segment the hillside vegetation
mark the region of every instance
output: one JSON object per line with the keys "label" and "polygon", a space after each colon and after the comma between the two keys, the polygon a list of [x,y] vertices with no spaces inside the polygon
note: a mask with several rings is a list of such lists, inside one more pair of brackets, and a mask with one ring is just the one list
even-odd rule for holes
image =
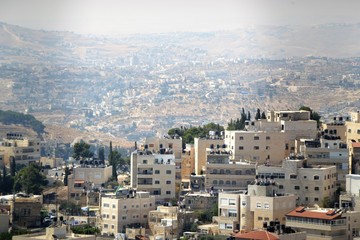
{"label": "hillside vegetation", "polygon": [[28,127],[33,129],[33,130],[39,134],[44,133],[45,126],[33,116],[32,115],[20,113],[12,111],[4,111],[0,110],[0,122],[4,124],[10,125],[11,124],[19,124],[25,126],[23,127]]}

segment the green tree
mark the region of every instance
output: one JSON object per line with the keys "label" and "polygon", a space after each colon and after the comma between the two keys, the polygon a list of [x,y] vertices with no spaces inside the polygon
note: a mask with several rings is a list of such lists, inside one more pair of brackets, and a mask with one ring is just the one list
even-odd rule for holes
{"label": "green tree", "polygon": [[44,133],[45,126],[39,121],[35,119],[36,118],[31,115],[25,114],[12,111],[4,111],[0,110],[0,122],[4,123],[5,124],[20,124],[26,127],[30,127],[31,128],[39,134]]}
{"label": "green tree", "polygon": [[317,126],[319,129],[320,125],[320,121],[321,117],[317,112],[313,111],[310,107],[306,106],[302,106],[298,109],[300,110],[309,111],[310,113],[310,118],[311,120],[315,120],[317,122]]}
{"label": "green tree", "polygon": [[85,142],[82,140],[79,142],[74,144],[73,151],[73,158],[75,158],[77,160],[85,158],[89,158],[93,157],[93,153],[90,150],[90,145]]}
{"label": "green tree", "polygon": [[48,183],[44,174],[41,173],[41,167],[37,165],[33,164],[29,164],[28,166],[22,169],[16,174],[15,179],[14,187],[17,191],[21,190],[28,194],[32,193],[35,194],[41,194],[43,189]]}
{"label": "green tree", "polygon": [[267,119],[266,116],[265,112],[263,111],[261,115],[261,119]]}
{"label": "green tree", "polygon": [[199,137],[204,137],[208,136],[210,131],[213,131],[219,134],[220,132],[224,131],[224,127],[212,122],[212,123],[197,127],[192,127],[188,128],[181,126],[181,128],[173,128],[168,130],[168,135],[172,136],[177,134],[178,135],[183,138],[182,139],[183,143],[183,147],[185,147],[185,144],[190,143],[194,143],[194,138]]}
{"label": "green tree", "polygon": [[116,157],[118,154],[118,152],[117,151],[113,151],[112,143],[110,140],[110,149],[108,159],[109,163],[112,167],[112,177],[113,179],[117,179],[117,166]]}
{"label": "green tree", "polygon": [[104,147],[100,147],[98,151],[98,155],[100,160],[103,161],[105,160],[105,152]]}
{"label": "green tree", "polygon": [[16,170],[16,166],[15,157],[11,156],[10,167],[10,174],[13,178],[15,176]]}
{"label": "green tree", "polygon": [[84,226],[73,226],[71,229],[73,233],[78,234],[92,235],[100,233],[100,231],[97,227],[89,226],[91,225],[86,225]]}
{"label": "green tree", "polygon": [[70,173],[70,171],[67,165],[65,169],[64,182],[64,186],[68,186],[68,177]]}
{"label": "green tree", "polygon": [[327,196],[323,198],[321,202],[322,207],[324,208],[328,208],[333,207],[333,202],[332,202],[330,197],[328,196]]}
{"label": "green tree", "polygon": [[261,116],[260,109],[258,108],[255,116],[255,120],[257,120],[261,118]]}

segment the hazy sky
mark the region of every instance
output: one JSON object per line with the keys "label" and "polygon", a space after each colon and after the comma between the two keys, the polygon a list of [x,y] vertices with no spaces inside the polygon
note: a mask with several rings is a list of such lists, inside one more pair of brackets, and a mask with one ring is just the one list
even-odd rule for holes
{"label": "hazy sky", "polygon": [[333,22],[350,23],[360,22],[360,0],[215,0],[95,0],[0,0],[0,21],[36,29],[55,30],[66,30],[81,33],[104,34],[115,34],[161,32],[223,30],[236,28],[249,25],[300,25],[317,24]]}

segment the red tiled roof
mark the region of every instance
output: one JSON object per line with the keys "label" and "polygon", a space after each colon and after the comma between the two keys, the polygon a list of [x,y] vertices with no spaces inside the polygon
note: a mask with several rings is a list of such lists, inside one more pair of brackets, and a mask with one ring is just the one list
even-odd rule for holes
{"label": "red tiled roof", "polygon": [[335,210],[321,211],[305,209],[304,207],[299,207],[294,210],[290,212],[285,216],[289,216],[297,217],[310,218],[317,219],[330,220],[335,219],[341,217],[342,212],[341,211],[336,213],[336,211]]}
{"label": "red tiled roof", "polygon": [[260,231],[253,231],[246,233],[239,233],[233,234],[233,237],[235,237],[235,239],[244,239],[261,240],[279,240],[279,238],[277,234],[262,230],[258,230]]}
{"label": "red tiled roof", "polygon": [[353,142],[352,145],[352,147],[360,147],[360,142]]}

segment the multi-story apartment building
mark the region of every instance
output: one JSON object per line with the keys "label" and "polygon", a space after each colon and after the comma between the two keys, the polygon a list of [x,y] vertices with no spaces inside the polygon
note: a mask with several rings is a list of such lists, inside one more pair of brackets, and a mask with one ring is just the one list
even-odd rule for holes
{"label": "multi-story apartment building", "polygon": [[358,112],[354,112],[350,113],[350,121],[346,121],[345,123],[346,129],[346,143],[355,142],[360,142],[360,111],[356,111]]}
{"label": "multi-story apartment building", "polygon": [[297,204],[307,205],[320,204],[325,197],[332,199],[336,190],[336,166],[322,166],[318,165],[312,166],[307,164],[306,160],[302,159],[285,159],[283,162],[281,167],[275,166],[268,166],[264,165],[258,166],[257,171],[258,177],[263,180],[267,178],[273,178],[279,186],[279,193],[289,193],[297,195]]}
{"label": "multi-story apartment building", "polygon": [[219,192],[218,213],[218,217],[215,217],[215,221],[219,224],[219,234],[229,234],[236,230],[250,231],[254,229],[261,229],[264,222],[277,221],[281,224],[285,224],[285,214],[295,208],[296,200],[296,196],[292,194],[280,194],[278,191],[278,186],[268,179],[266,182],[257,181],[255,184],[249,185],[247,193],[245,191],[241,192],[236,191],[232,192]]}
{"label": "multi-story apartment building", "polygon": [[[0,196],[0,208],[9,209],[10,215],[10,219],[13,226],[23,227],[27,228],[28,227],[41,227],[41,210],[43,206],[43,195],[38,195],[30,196],[22,194],[17,194],[15,197],[15,203],[14,200],[14,196],[12,195]],[[0,226],[3,223],[1,222]]]}
{"label": "multi-story apartment building", "polygon": [[[69,200],[73,200],[78,203],[82,205],[87,205],[90,200],[90,204],[94,204],[98,205],[99,200],[99,196],[96,194],[91,194],[90,192],[93,192],[94,189],[100,189],[102,184],[106,183],[110,179],[112,175],[112,166],[101,165],[89,164],[81,164],[83,165],[78,165],[73,168],[72,174],[68,176],[68,186]],[[90,199],[89,196],[93,196]],[[90,193],[89,195],[86,193]],[[87,162],[90,163],[91,161]]]}
{"label": "multi-story apartment building", "polygon": [[307,240],[315,240],[322,239],[331,240],[356,239],[359,235],[359,226],[360,216],[359,212],[343,211],[339,209],[322,209],[318,207],[312,208],[306,208],[301,206],[286,214],[286,225],[298,231],[306,231]]}
{"label": "multi-story apartment building", "polygon": [[229,152],[231,152],[231,160],[235,161],[239,161],[246,160],[256,163],[262,164],[266,163],[268,164],[275,165],[279,163],[279,159],[284,159],[285,155],[286,157],[285,151],[286,147],[285,142],[285,136],[283,132],[279,131],[275,132],[259,131],[225,131],[225,144]]}
{"label": "multi-story apartment building", "polygon": [[346,191],[341,193],[339,200],[340,202],[338,207],[344,209],[348,209],[360,212],[360,193],[359,189],[360,183],[360,175],[356,174],[350,174],[346,176]]}
{"label": "multi-story apartment building", "polygon": [[187,144],[182,155],[181,166],[181,189],[189,189],[190,185],[190,181],[191,175],[195,173],[195,169],[194,146],[193,144]]}
{"label": "multi-story apartment building", "polygon": [[345,177],[349,170],[349,156],[347,146],[347,144],[340,140],[338,136],[322,135],[319,140],[314,140],[300,139],[297,143],[299,150],[298,155],[306,157],[307,164],[315,166],[316,165],[329,165],[336,166],[337,176],[336,186],[345,189]]}
{"label": "multi-story apartment building", "polygon": [[247,162],[236,162],[230,160],[230,153],[224,148],[207,148],[207,160],[205,174],[205,189],[210,190],[210,189],[217,190],[233,190],[246,189],[248,185],[252,182],[256,174],[255,165]]}
{"label": "multi-story apartment building", "polygon": [[149,212],[149,223],[148,221],[150,231],[153,238],[157,240],[176,239],[182,234],[182,230],[186,224],[190,224],[194,222],[195,216],[193,211],[188,211],[184,208],[180,208],[177,206],[158,206],[157,209]]}
{"label": "multi-story apartment building", "polygon": [[225,143],[228,149],[232,151],[232,159],[237,161],[240,159],[245,159],[260,163],[260,164],[265,163],[273,165],[279,164],[281,160],[288,156],[291,153],[295,153],[295,139],[306,138],[314,139],[317,135],[317,122],[313,120],[310,120],[310,112],[306,111],[271,111],[267,113],[267,120],[258,120],[246,123],[245,131],[225,131]]}
{"label": "multi-story apartment building", "polygon": [[166,152],[171,152],[174,156],[175,161],[174,162],[176,167],[175,172],[175,181],[176,191],[179,191],[180,189],[182,178],[181,174],[182,174],[181,170],[182,164],[182,155],[183,151],[182,138],[176,135],[172,135],[174,136],[165,136],[161,138],[150,138],[146,139],[144,144],[140,146],[140,149],[153,152],[153,153],[158,154],[163,154]]}
{"label": "multi-story apartment building", "polygon": [[205,192],[198,192],[196,193],[188,193],[184,196],[182,202],[181,200],[181,205],[188,209],[195,210],[210,209],[214,206],[215,206],[218,200],[216,195],[211,193]]}
{"label": "multi-story apartment building", "polygon": [[156,209],[155,204],[155,197],[150,195],[148,192],[136,191],[132,189],[122,189],[111,195],[106,195],[101,197],[101,228],[103,234],[111,234],[124,233],[126,227],[132,227],[130,226],[139,227],[147,227],[149,212]]}
{"label": "multi-story apartment building", "polygon": [[15,158],[16,164],[23,164],[27,165],[33,162],[38,162],[40,158],[40,148],[41,148],[39,139],[35,139],[29,138],[25,136],[21,133],[7,133],[6,137],[1,142],[0,147],[0,151],[3,156],[3,161],[4,165],[9,166],[12,158]]}
{"label": "multi-story apartment building", "polygon": [[179,210],[177,206],[172,207],[164,206],[158,206],[157,209],[149,212],[149,227],[150,231],[156,240],[161,240],[172,239],[177,238],[180,227],[179,229],[178,212]]}
{"label": "multi-story apartment building", "polygon": [[224,142],[223,136],[213,136],[210,138],[194,138],[195,164],[195,172],[197,175],[201,175],[205,170],[206,161],[207,157],[207,148],[210,148],[210,146],[216,147],[223,148]]}
{"label": "multi-story apartment building", "polygon": [[345,121],[351,119],[348,117],[344,117],[340,116],[338,117],[334,117],[331,121],[325,122],[321,124],[321,131],[326,135],[337,136],[343,142],[347,143],[346,138],[346,128]]}
{"label": "multi-story apartment building", "polygon": [[349,161],[348,159],[349,167],[349,174],[360,174],[360,142],[352,142],[350,141],[348,146],[349,154]]}
{"label": "multi-story apartment building", "polygon": [[156,196],[156,201],[159,203],[170,200],[175,198],[176,194],[175,175],[176,169],[175,160],[175,156],[170,150],[166,151],[161,154],[155,154],[148,150],[142,151],[138,150],[131,153],[131,175],[130,179],[131,183],[131,187],[143,191],[148,191],[152,195]]}

